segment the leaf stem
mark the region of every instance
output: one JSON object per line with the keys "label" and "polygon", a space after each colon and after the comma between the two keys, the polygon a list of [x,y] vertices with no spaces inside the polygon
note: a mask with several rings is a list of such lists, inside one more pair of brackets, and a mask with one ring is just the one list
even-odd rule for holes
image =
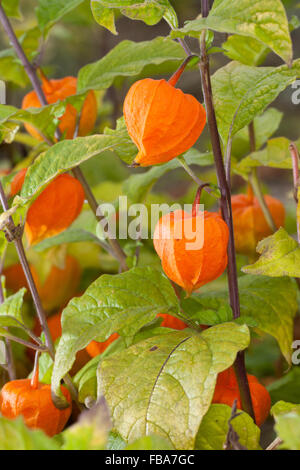
{"label": "leaf stem", "polygon": [[[187,163],[184,157],[183,156],[177,157],[177,159],[182,166],[183,168],[186,172],[193,180],[197,185],[198,186],[202,186],[207,183],[205,183],[197,177],[197,176]],[[214,191],[210,188],[210,187],[207,186],[203,187],[203,189],[210,194],[215,197]]]}
{"label": "leaf stem", "polygon": [[[272,232],[276,232],[277,228],[269,209],[267,205],[261,189],[260,183],[258,177],[256,168],[254,168],[249,176],[249,180],[254,194],[258,201],[259,205],[268,224]],[[251,153],[256,151],[256,143],[254,123],[252,120],[248,127],[250,147],[250,151]]]}

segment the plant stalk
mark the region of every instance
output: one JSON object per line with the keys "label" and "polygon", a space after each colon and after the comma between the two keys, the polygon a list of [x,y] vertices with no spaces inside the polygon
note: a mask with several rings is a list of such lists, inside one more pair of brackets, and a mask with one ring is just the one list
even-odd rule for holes
{"label": "plant stalk", "polygon": [[[202,86],[207,116],[208,125],[210,133],[218,180],[221,193],[220,205],[222,215],[229,229],[228,258],[228,281],[230,302],[234,319],[240,317],[240,309],[235,252],[233,225],[231,202],[231,193],[227,182],[220,140],[213,101],[212,88],[211,86],[209,61],[206,49],[205,34],[205,30],[201,36],[200,44],[201,58],[199,66],[202,82]],[[255,420],[251,396],[245,367],[244,352],[239,352],[235,362],[235,367],[242,403],[243,409]],[[202,17],[206,17],[209,12],[209,4],[207,0],[201,0]],[[184,43],[186,49],[186,44]]]}
{"label": "plant stalk", "polygon": [[[254,194],[258,201],[259,205],[262,210],[264,216],[272,232],[276,232],[277,228],[271,213],[265,201],[261,188],[257,173],[257,169],[255,167],[249,176],[249,180]],[[250,151],[251,153],[256,151],[256,143],[254,123],[252,120],[248,127],[250,147]]]}

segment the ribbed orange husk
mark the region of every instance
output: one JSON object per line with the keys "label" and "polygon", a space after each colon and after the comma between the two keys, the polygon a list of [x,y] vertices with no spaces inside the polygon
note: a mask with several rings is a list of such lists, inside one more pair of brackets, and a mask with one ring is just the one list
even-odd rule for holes
{"label": "ribbed orange husk", "polygon": [[[251,256],[255,254],[258,242],[264,238],[272,234],[272,232],[265,218],[262,210],[256,198],[251,193],[232,196],[232,206],[235,241],[235,247],[237,252],[243,254]],[[264,196],[264,197],[275,224],[278,228],[284,225],[285,217],[285,210],[283,204],[278,200],[268,195]]]}
{"label": "ribbed orange husk", "polygon": [[21,415],[24,417],[25,424],[30,428],[43,430],[47,435],[51,437],[61,432],[65,426],[70,416],[72,407],[71,404],[71,397],[69,391],[62,385],[61,390],[70,405],[67,409],[61,410],[57,409],[54,405],[51,398],[51,389],[50,385],[39,383],[37,389],[32,388],[30,379],[23,379],[11,381],[5,384],[0,393],[0,411],[3,416],[7,418],[13,419]]}
{"label": "ribbed orange husk", "polygon": [[182,330],[188,327],[183,321],[169,314],[160,313],[156,316],[164,318],[161,324],[162,327],[165,327],[177,330]]}
{"label": "ribbed orange husk", "polygon": [[130,89],[124,101],[124,116],[128,131],[130,136],[139,149],[139,153],[135,159],[135,163],[141,166],[147,166],[166,162],[178,156],[193,146],[201,134],[206,122],[206,113],[204,107],[192,95],[186,94],[171,85],[165,80],[143,79],[135,83]]}
{"label": "ribbed orange husk", "polygon": [[[217,213],[211,213],[206,211],[196,217],[183,211],[179,210],[161,217],[156,227],[154,234],[154,245],[155,249],[162,261],[162,267],[166,275],[174,282],[182,287],[189,293],[219,277],[224,271],[227,265],[227,248],[229,233],[227,225]],[[185,236],[185,230],[182,224],[190,223],[195,232],[197,222],[200,227],[203,221],[204,227],[204,236],[203,245],[197,249],[187,249],[187,244],[193,243],[195,239],[190,239]],[[179,236],[181,227],[182,236]],[[197,220],[200,216],[201,220]]]}
{"label": "ribbed orange husk", "polygon": [[52,311],[64,307],[67,302],[76,294],[80,280],[81,270],[79,263],[74,257],[67,255],[65,261],[64,267],[61,270],[58,266],[53,265],[46,279],[43,283],[40,281],[39,276],[34,266],[31,265],[31,271],[43,306],[46,311]]}
{"label": "ribbed orange husk", "polygon": [[[85,196],[83,188],[80,182],[69,174],[65,173],[60,175],[53,180],[37,198],[30,207],[26,216],[25,231],[29,244],[32,245],[38,243],[44,239],[55,235],[63,231],[71,225],[80,213],[84,202]],[[11,195],[14,196],[22,187],[26,174],[26,170],[22,170],[15,177],[11,185]]]}
{"label": "ribbed orange husk", "polygon": [[120,336],[116,333],[113,333],[107,340],[103,342],[91,341],[91,342],[86,348],[86,350],[91,357],[95,357],[100,354],[104,352],[108,346],[116,340]]}
{"label": "ribbed orange husk", "polygon": [[[77,90],[77,78],[70,76],[60,79],[54,79],[47,81],[43,79],[42,88],[44,92],[46,99],[49,104],[53,104],[75,94]],[[90,91],[87,96],[82,109],[78,134],[80,136],[84,136],[88,134],[93,130],[97,116],[97,104],[95,95],[93,91]],[[60,120],[59,128],[62,134],[66,133],[66,139],[73,139],[78,113],[72,105],[68,104],[64,113]],[[22,109],[26,109],[32,107],[37,108],[41,107],[39,99],[35,91],[31,91],[23,98]],[[43,140],[43,138],[38,131],[32,126],[25,123],[25,127],[32,136],[39,140]]]}
{"label": "ribbed orange husk", "polygon": [[[236,377],[233,367],[230,368],[222,372],[218,375],[216,386],[212,403],[216,403],[225,404],[232,407],[234,400],[237,399],[237,408],[242,409],[240,394]],[[270,414],[271,400],[269,393],[263,385],[262,386],[254,375],[247,374],[252,401],[256,423],[260,427]]]}

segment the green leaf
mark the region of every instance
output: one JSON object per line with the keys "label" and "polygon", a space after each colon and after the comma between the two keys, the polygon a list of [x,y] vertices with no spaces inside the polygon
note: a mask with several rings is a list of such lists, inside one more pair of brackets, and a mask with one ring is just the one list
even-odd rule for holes
{"label": "green leaf", "polygon": [[145,435],[157,434],[169,440],[176,449],[193,449],[197,432],[202,419],[208,410],[214,391],[217,374],[232,364],[238,351],[246,348],[249,341],[249,331],[247,327],[230,323],[214,326],[200,334],[192,330],[175,331],[163,336],[154,337],[138,343],[121,353],[112,355],[103,361],[98,371],[98,396],[104,395],[107,400],[115,427],[123,439],[130,443]]}
{"label": "green leaf", "polygon": [[257,40],[253,38],[246,37],[242,37],[238,35],[233,35],[228,38],[226,42],[222,44],[222,47],[225,51],[225,55],[231,59],[239,62],[246,65],[253,66],[257,66],[261,65],[264,61],[270,50]]}
{"label": "green leaf", "polygon": [[131,450],[146,450],[144,451],[155,450],[157,451],[162,450],[173,450],[173,446],[171,445],[169,441],[160,436],[152,434],[153,435],[144,436],[138,439],[132,443],[130,445],[126,446],[124,450],[128,451]]}
{"label": "green leaf", "polygon": [[22,15],[20,11],[19,2],[19,0],[2,0],[2,8],[3,6],[5,12],[8,17],[12,17],[18,19],[22,19]]}
{"label": "green leaf", "polygon": [[272,407],[271,411],[274,416],[276,424],[275,425],[275,429],[278,435],[283,441],[281,448],[285,449],[296,450],[300,450],[300,405],[295,405],[291,403],[281,401]]}
{"label": "green leaf", "polygon": [[71,140],[66,140],[58,143],[49,148],[49,150],[39,155],[34,162],[28,169],[21,193],[21,197],[26,198],[30,198],[40,190],[53,179],[60,174],[68,171],[83,162],[108,150],[114,150],[128,144],[130,139],[127,133],[122,137],[119,133],[115,135],[95,135],[87,137],[81,137]]}
{"label": "green leaf", "polygon": [[118,275],[103,275],[94,282],[80,298],[73,298],[63,312],[62,317],[62,335],[57,349],[52,379],[53,390],[58,393],[61,378],[70,370],[74,362],[77,351],[83,349],[94,339],[105,341],[112,333],[117,332],[122,336],[133,336],[142,326],[151,321],[161,312],[171,312],[176,313],[178,309],[178,301],[170,282],[158,271],[146,266],[146,268],[136,268]]}
{"label": "green leaf", "polygon": [[96,22],[100,25],[104,27],[114,34],[118,34],[117,33],[115,25],[115,17],[114,10],[103,6],[101,0],[91,0],[91,10],[94,18]]}
{"label": "green leaf", "polygon": [[272,399],[272,403],[275,403],[280,400],[284,400],[288,402],[295,403],[299,403],[300,399],[299,395],[300,383],[300,367],[295,366],[286,374],[281,378],[273,382],[267,387]]}
{"label": "green leaf", "polygon": [[[157,180],[165,174],[173,169],[182,168],[180,162],[176,159],[164,164],[152,167],[151,169],[141,174],[132,174],[123,184],[123,192],[128,195],[132,203],[142,202],[145,197]],[[201,153],[193,148],[184,154],[184,157],[188,165],[196,164],[194,165],[204,166],[212,164],[213,160],[213,157],[211,153]]]}
{"label": "green leaf", "polygon": [[266,275],[272,277],[290,276],[291,277],[300,277],[300,248],[296,240],[294,240],[282,227],[272,235],[260,241],[257,246],[256,250],[261,255],[258,260],[254,264],[246,266],[242,268],[243,272],[251,274]]}
{"label": "green leaf", "polygon": [[284,90],[300,76],[300,59],[296,59],[290,68],[285,65],[278,67],[252,67],[241,64],[237,62],[231,62],[217,71],[212,77],[212,82],[213,92],[219,131],[224,142],[226,142],[231,131],[233,136],[252,121],[254,117],[262,113],[267,106]]}
{"label": "green leaf", "polygon": [[38,5],[36,9],[37,18],[38,18],[39,27],[44,30],[52,26],[58,21],[66,14],[75,8],[83,2],[83,0],[52,0],[50,3],[49,0],[38,0]]}
{"label": "green leaf", "polygon": [[176,31],[172,32],[172,37],[183,37],[187,35],[195,37],[198,37],[204,29],[210,29],[219,32],[236,34],[256,39],[279,55],[287,64],[291,63],[293,54],[288,22],[285,10],[280,0],[254,0],[249,3],[249,0],[223,0],[219,2],[214,2],[213,6],[207,18],[199,18],[195,20],[186,22],[184,27]]}
{"label": "green leaf", "polygon": [[122,41],[104,57],[98,61],[87,65],[80,69],[78,76],[78,81],[77,88],[79,92],[95,89],[106,89],[111,86],[117,77],[130,77],[138,75],[142,71],[145,66],[150,64],[159,65],[168,61],[174,61],[175,65],[186,57],[184,52],[179,44],[167,38],[158,37],[153,40],[141,42]]}
{"label": "green leaf", "polygon": [[[293,334],[293,319],[297,311],[297,288],[293,280],[286,278],[272,278],[248,275],[239,278],[239,286],[241,313],[241,321],[247,322],[249,318],[255,321],[257,328],[274,337],[278,342],[282,352],[289,364],[291,361]],[[186,302],[193,304],[191,308],[188,304],[183,303],[183,308],[187,305],[186,313],[190,316],[192,320],[201,322],[202,316],[208,310],[215,310],[217,315],[221,306],[228,304],[228,293],[227,288],[220,290],[191,296]]]}
{"label": "green leaf", "polygon": [[64,442],[61,450],[104,450],[108,439],[108,435],[111,425],[108,408],[104,400],[102,400],[90,410],[85,412],[80,415],[78,422],[74,424],[64,431],[62,435]]}
{"label": "green leaf", "polygon": [[0,450],[60,450],[54,439],[51,439],[39,430],[32,430],[26,427],[22,417],[12,420],[0,416]]}
{"label": "green leaf", "polygon": [[0,78],[6,82],[11,82],[21,87],[25,87],[29,82],[29,80],[24,68],[20,63],[16,57],[14,50],[11,48],[0,51]]}
{"label": "green leaf", "polygon": [[[197,450],[224,450],[224,444],[225,444],[229,427],[228,422],[231,416],[231,409],[229,406],[221,404],[212,404],[202,421],[199,430],[197,434],[195,448]],[[247,413],[239,411],[240,415],[235,418],[231,421],[234,431],[239,435],[239,442],[249,450],[256,450],[260,449],[259,441],[260,439],[260,430],[254,423],[252,418]]]}
{"label": "green leaf", "polygon": [[18,292],[4,300],[4,301],[0,306],[0,323],[1,321],[1,317],[3,316],[7,316],[17,320],[17,321],[22,323],[23,321],[22,316],[22,312],[23,298],[26,291],[26,290],[27,289],[23,288],[18,291]]}
{"label": "green leaf", "polygon": [[124,15],[134,20],[139,20],[143,21],[148,25],[153,25],[157,23],[165,16],[167,21],[174,27],[178,26],[177,17],[175,11],[168,0],[99,0],[91,0],[91,7],[95,18],[98,23],[108,29],[115,34],[116,34],[114,19],[115,10],[118,9]]}
{"label": "green leaf", "polygon": [[20,110],[12,106],[4,105],[0,105],[0,125],[1,127],[9,121],[16,121],[28,123],[32,125],[43,134],[51,140],[54,136],[55,131],[59,122],[58,118],[61,117],[65,110],[66,102],[58,102],[53,105],[45,106],[41,108],[29,108],[26,110]]}
{"label": "green leaf", "polygon": [[129,136],[125,122],[124,117],[120,117],[117,121],[116,129],[105,128],[104,133],[105,135],[109,135],[113,137],[117,140],[119,139],[122,144],[117,146],[113,149],[117,156],[127,164],[131,164],[136,156],[138,151],[136,146],[133,142]]}
{"label": "green leaf", "polygon": [[[255,117],[253,121],[255,133],[256,149],[260,149],[276,131],[280,125],[283,115],[284,114],[274,108],[268,108],[262,115]],[[243,157],[250,152],[249,134],[248,125],[235,134],[232,145],[232,155],[236,158],[240,159],[240,157]],[[239,161],[238,163],[234,162],[235,166],[233,165],[234,170],[241,167],[244,161],[250,157],[245,157],[241,162]],[[259,152],[254,152],[249,156],[253,155]]]}
{"label": "green leaf", "polygon": [[[252,168],[260,166],[265,166],[284,169],[292,169],[292,161],[289,149],[290,140],[284,137],[279,137],[268,140],[267,145],[263,150],[251,153],[251,154],[237,163],[234,163],[234,171],[242,175],[248,175]],[[297,146],[300,150],[300,138],[296,143]]]}

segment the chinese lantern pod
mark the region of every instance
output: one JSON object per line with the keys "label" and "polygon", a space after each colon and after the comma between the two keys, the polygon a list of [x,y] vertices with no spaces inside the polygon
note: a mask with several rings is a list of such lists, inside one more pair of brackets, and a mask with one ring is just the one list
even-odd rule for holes
{"label": "chinese lantern pod", "polygon": [[31,269],[32,275],[37,287],[38,292],[42,302],[43,308],[47,311],[51,311],[58,308],[64,307],[65,304],[76,294],[80,280],[81,270],[79,263],[74,257],[67,255],[65,261],[64,267],[62,269],[54,265],[52,267],[44,283],[41,283],[39,276],[34,266],[31,265]]}
{"label": "chinese lantern pod", "polygon": [[[42,192],[32,204],[27,213],[25,227],[25,233],[29,244],[32,245],[38,243],[44,239],[55,235],[63,231],[71,225],[81,212],[85,197],[83,188],[81,184],[77,179],[66,173],[56,177]],[[26,174],[26,168],[16,175],[11,184],[11,195],[13,196],[21,190]]]}
{"label": "chinese lantern pod", "polygon": [[[70,76],[64,78],[48,80],[44,77],[42,77],[42,88],[48,103],[52,104],[65,99],[70,96],[75,95],[77,91],[77,78]],[[78,133],[79,136],[84,136],[88,134],[93,130],[97,116],[97,104],[95,95],[93,91],[89,91],[82,108]],[[66,134],[66,139],[72,139],[74,135],[78,113],[76,109],[71,104],[67,104],[65,112],[59,119],[60,123],[59,128],[62,134]],[[41,107],[40,101],[35,91],[30,91],[24,98],[22,104],[22,109],[26,109],[32,107],[37,108]],[[29,134],[39,140],[43,140],[43,138],[39,132],[32,126],[25,123],[25,127]]]}
{"label": "chinese lantern pod", "polygon": [[[242,409],[241,399],[237,381],[233,367],[230,368],[218,374],[218,376],[212,403],[225,404],[232,407],[234,400],[237,400],[237,408]],[[256,424],[260,427],[270,414],[271,400],[269,393],[265,387],[261,385],[255,376],[247,374],[252,401]]]}
{"label": "chinese lantern pod", "polygon": [[51,397],[51,389],[50,385],[38,383],[37,388],[33,387],[30,379],[24,379],[11,381],[5,384],[0,393],[0,411],[3,416],[7,418],[13,419],[21,415],[23,416],[25,423],[29,428],[43,430],[47,435],[51,437],[61,432],[65,426],[71,414],[71,397],[69,392],[65,387],[61,386],[62,393],[70,404],[68,408],[61,410],[56,408],[53,403]]}
{"label": "chinese lantern pod", "polygon": [[[217,213],[206,212],[194,216],[183,211],[179,210],[161,217],[156,227],[154,234],[154,247],[156,251],[161,259],[163,269],[166,275],[173,281],[185,289],[187,293],[191,292],[219,277],[224,271],[227,265],[227,248],[229,233],[227,225]],[[181,224],[185,225],[189,220],[196,228],[198,223],[203,224],[203,231],[202,243],[196,243],[196,247],[192,249],[188,249],[197,239],[197,231],[194,239],[186,236],[184,228],[181,231],[180,236],[178,236],[178,228]],[[196,219],[201,217],[201,221]]]}
{"label": "chinese lantern pod", "polygon": [[[248,194],[239,194],[232,197],[232,207],[236,252],[250,256],[254,255],[256,251],[256,247],[259,241],[273,233],[267,222],[258,201],[256,197],[254,197],[252,191],[248,191]],[[285,210],[283,204],[278,200],[266,194],[264,198],[277,228],[278,228],[284,225],[285,217]]]}
{"label": "chinese lantern pod", "polygon": [[130,89],[124,101],[124,116],[129,135],[137,146],[139,151],[134,163],[141,166],[147,166],[166,162],[180,155],[193,146],[201,134],[206,122],[206,113],[204,107],[191,95],[184,93],[164,80],[143,79],[135,83]]}

